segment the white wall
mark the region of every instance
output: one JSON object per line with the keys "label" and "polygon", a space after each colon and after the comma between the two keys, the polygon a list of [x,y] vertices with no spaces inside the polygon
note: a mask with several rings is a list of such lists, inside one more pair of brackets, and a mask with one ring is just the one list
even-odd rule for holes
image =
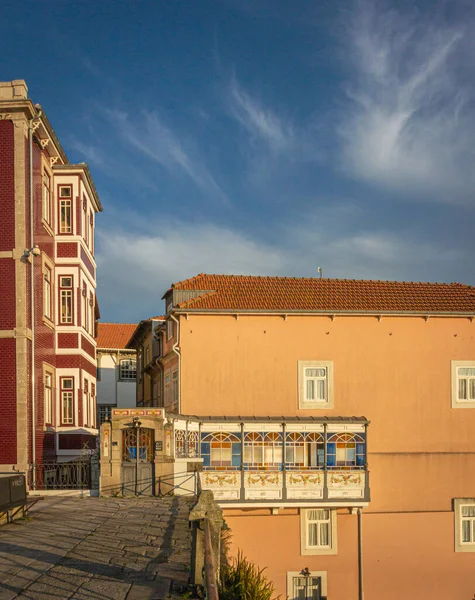
{"label": "white wall", "polygon": [[[101,380],[97,382],[97,401],[98,405],[113,405],[121,408],[136,407],[136,381],[118,381],[119,372],[118,367],[118,359],[116,354],[106,354],[101,351],[98,365],[101,370]],[[131,355],[123,356],[120,358],[127,358]]]}

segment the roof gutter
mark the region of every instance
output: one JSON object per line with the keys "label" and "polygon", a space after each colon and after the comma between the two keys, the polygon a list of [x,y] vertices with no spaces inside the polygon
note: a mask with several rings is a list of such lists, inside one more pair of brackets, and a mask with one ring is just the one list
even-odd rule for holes
{"label": "roof gutter", "polygon": [[212,314],[225,315],[235,315],[260,316],[265,315],[280,316],[284,317],[289,316],[359,316],[372,316],[376,318],[382,316],[395,316],[402,317],[406,316],[423,317],[455,317],[475,319],[475,312],[426,311],[353,311],[347,310],[343,311],[339,310],[281,310],[231,309],[207,309],[179,308],[174,308],[175,314],[183,314],[208,315]]}
{"label": "roof gutter", "polygon": [[178,359],[178,405],[177,410],[178,414],[181,414],[181,351],[179,347],[180,333],[179,320],[175,317],[173,313],[169,313],[169,317],[176,323],[177,327],[176,336],[176,340],[172,347],[172,351],[177,355]]}

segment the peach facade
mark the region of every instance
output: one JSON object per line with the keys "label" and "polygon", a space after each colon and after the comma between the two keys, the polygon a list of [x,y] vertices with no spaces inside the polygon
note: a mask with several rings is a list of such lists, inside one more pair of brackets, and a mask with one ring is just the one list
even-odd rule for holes
{"label": "peach facade", "polygon": [[[475,553],[455,551],[455,529],[458,517],[453,508],[454,498],[475,499],[473,432],[475,428],[475,412],[470,408],[452,408],[453,382],[452,360],[475,364],[475,321],[467,316],[380,315],[342,314],[329,315],[227,314],[217,314],[177,309],[174,313],[179,322],[178,335],[180,354],[180,411],[181,415],[244,416],[354,417],[364,415],[369,421],[367,459],[370,476],[371,500],[362,510],[363,580],[364,600],[428,599],[453,600],[458,597],[471,600],[475,591]],[[355,501],[333,510],[336,516],[337,554],[303,555],[301,541],[304,507],[273,507],[225,508],[224,517],[233,531],[233,549],[241,548],[247,556],[266,569],[283,598],[298,598],[288,586],[289,572],[297,574],[306,567],[314,573],[326,573],[326,598],[340,600],[358,597],[358,527]],[[333,369],[333,408],[304,409],[299,402],[298,361],[330,361]]]}

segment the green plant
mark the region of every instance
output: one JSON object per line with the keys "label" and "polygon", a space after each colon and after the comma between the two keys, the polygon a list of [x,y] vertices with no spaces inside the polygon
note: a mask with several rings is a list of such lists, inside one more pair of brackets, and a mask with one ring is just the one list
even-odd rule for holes
{"label": "green plant", "polygon": [[251,561],[244,557],[242,551],[238,550],[237,558],[231,560],[230,564],[222,566],[221,573],[220,589],[219,596],[220,600],[279,600],[281,596],[275,597],[275,589],[273,583],[269,581],[264,573],[264,569],[260,569]]}

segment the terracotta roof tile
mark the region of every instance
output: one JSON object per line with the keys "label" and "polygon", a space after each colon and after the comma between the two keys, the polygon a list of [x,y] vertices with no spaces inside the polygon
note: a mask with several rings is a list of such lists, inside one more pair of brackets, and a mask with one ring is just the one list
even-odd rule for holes
{"label": "terracotta roof tile", "polygon": [[126,348],[127,343],[138,325],[134,324],[110,323],[98,323],[98,331],[96,340],[98,348],[122,349]]}
{"label": "terracotta roof tile", "polygon": [[200,290],[200,296],[177,304],[178,308],[213,310],[327,311],[423,312],[475,313],[475,287],[456,283],[438,283],[332,279],[275,277],[200,274],[195,277],[173,284],[173,290]]}

